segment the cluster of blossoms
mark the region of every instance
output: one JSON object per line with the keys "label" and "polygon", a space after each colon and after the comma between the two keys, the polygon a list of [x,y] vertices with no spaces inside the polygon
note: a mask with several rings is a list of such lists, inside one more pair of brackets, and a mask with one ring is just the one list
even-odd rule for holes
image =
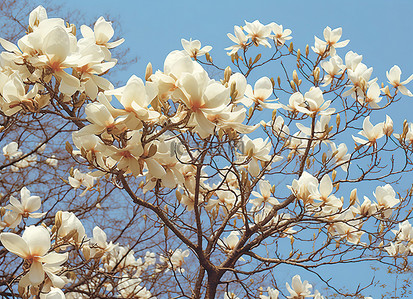
{"label": "cluster of blossoms", "polygon": [[[5,158],[9,161],[11,170],[14,172],[18,172],[21,169],[27,168],[27,167],[35,165],[38,161],[38,154],[43,154],[46,148],[46,144],[40,145],[35,153],[23,155],[23,152],[19,148],[18,144],[13,141],[3,147],[3,154]],[[48,166],[57,167],[58,161],[55,155],[50,155],[52,156],[46,158],[44,161]]]}
{"label": "cluster of blossoms", "polygon": [[[236,44],[227,48],[238,73],[226,67],[223,80],[212,79],[199,60],[204,54],[211,65],[210,46],[201,47],[199,40],[181,40],[183,49],[171,52],[165,59],[163,69],[153,72],[151,64],[147,66],[144,80],[133,74],[124,86],[116,88],[103,75],[117,64],[109,50],[123,43],[123,39],[110,43],[114,33],[111,23],[100,17],[92,28],[80,26],[81,38],[77,38],[76,27],[56,18],[48,18],[44,7],[38,7],[30,14],[28,33],[15,45],[1,38],[0,43],[6,51],[1,54],[0,83],[0,109],[6,117],[42,112],[60,106],[77,127],[66,147],[73,160],[92,170],[86,173],[74,167],[70,170],[67,183],[74,189],[82,189],[80,196],[86,196],[91,189],[100,191],[100,180],[109,180],[129,194],[134,202],[152,210],[167,224],[163,229],[172,229],[182,242],[186,236],[170,221],[186,217],[197,224],[197,229],[182,221],[192,237],[197,231],[200,244],[205,238],[209,245],[190,248],[200,256],[209,249],[207,260],[216,251],[227,266],[258,254],[247,250],[262,245],[264,239],[245,245],[254,236],[270,236],[289,237],[292,248],[298,234],[306,235],[310,226],[320,232],[324,230],[327,242],[335,241],[340,246],[368,246],[360,240],[366,232],[363,227],[368,219],[390,224],[402,202],[391,185],[378,186],[374,192],[375,202],[364,196],[364,202],[360,205],[355,188],[347,199],[338,196],[340,182],[352,182],[350,168],[352,160],[367,158],[377,162],[378,139],[396,137],[403,149],[413,145],[413,125],[405,123],[402,134],[393,134],[393,121],[388,115],[384,122],[374,125],[370,121],[370,115],[364,116],[361,138],[352,136],[357,146],[351,151],[344,142],[335,144],[343,130],[340,115],[347,117],[345,129],[358,128],[351,123],[358,120],[357,112],[378,109],[384,95],[389,105],[399,91],[403,95],[413,96],[405,86],[413,77],[400,83],[401,70],[395,65],[386,75],[393,89],[377,84],[377,78],[371,79],[372,69],[363,64],[361,56],[351,51],[346,54],[343,62],[335,50],[347,46],[349,40],[341,41],[341,28],[324,30],[324,41],[316,37],[313,49],[318,61],[310,75],[298,77],[304,70],[294,70],[287,94],[288,102],[277,98],[276,94],[284,90],[280,81],[265,76],[258,79],[253,86],[247,83],[247,72],[242,72],[239,62],[249,47],[261,45],[270,48],[272,40],[277,54],[291,37],[291,31],[275,23],[264,25],[257,21],[234,27],[235,35],[227,35]],[[152,270],[150,277],[169,272],[183,276],[189,271],[184,270],[185,259],[191,254],[189,249],[164,250],[156,264],[156,254],[148,251],[144,258],[136,259],[131,248],[107,241],[106,233],[97,226],[93,229],[93,237],[88,237],[81,221],[73,212],[56,212],[54,225],[26,225],[27,218],[42,218],[40,197],[30,195],[28,188],[21,188],[21,201],[10,195],[10,203],[1,209],[0,241],[7,250],[24,259],[23,272],[19,280],[19,291],[27,296],[39,289],[44,298],[89,298],[86,293],[91,288],[100,286],[122,298],[152,298],[152,293],[144,286],[143,273]],[[408,220],[400,223],[393,242],[383,248],[392,256],[413,252],[413,231]],[[14,171],[31,165],[44,150],[43,145],[30,155],[23,156],[15,141],[3,147],[3,153]],[[286,286],[290,298],[324,298],[318,291],[312,292],[312,286],[297,275]],[[81,281],[70,275],[72,261],[80,258],[85,264],[95,263],[98,274],[89,281]],[[347,90],[340,96],[351,99],[338,109],[336,99],[330,96],[340,89]],[[278,175],[287,178],[291,184],[287,189],[274,184],[273,178]],[[261,299],[278,298],[280,291],[269,287]],[[259,123],[254,123],[254,114],[261,110],[264,119],[271,114],[271,120],[259,119]],[[173,194],[163,209],[159,203],[163,194]],[[287,50],[296,56],[300,68],[301,51],[294,51],[291,43]],[[135,182],[143,200],[128,186],[129,182]],[[45,162],[57,167],[57,159],[51,155]],[[257,258],[262,262],[282,263],[279,259]],[[243,63],[251,70],[260,58]],[[76,291],[63,293],[63,288],[76,285]],[[337,167],[342,169],[343,178],[337,179]],[[211,223],[210,229],[198,231],[206,223]],[[21,237],[13,230],[20,227],[24,231]],[[368,174],[377,164],[361,174],[361,178]],[[226,298],[236,298],[235,294],[225,293]],[[291,250],[289,259],[298,251]],[[193,244],[188,237],[186,244]]]}
{"label": "cluster of blossoms", "polygon": [[[144,287],[140,285],[142,281],[139,277],[150,266],[156,263],[155,253],[147,252],[144,261],[140,258],[136,259],[133,251],[118,244],[108,243],[105,232],[97,226],[93,229],[93,238],[88,238],[81,222],[72,212],[59,212],[55,215],[55,223],[50,229],[44,225],[34,226],[26,226],[22,236],[9,232],[0,233],[0,240],[3,246],[9,251],[24,259],[27,266],[19,281],[19,286],[22,295],[32,292],[33,288],[40,288],[44,298],[90,298],[77,292],[70,292],[65,295],[60,289],[69,284],[78,283],[67,274],[72,270],[64,264],[72,254],[77,254],[75,250],[81,250],[86,261],[99,261],[103,271],[117,273],[117,285],[106,283],[107,289],[116,287],[116,291],[124,298],[135,295],[141,298],[153,298],[150,292]],[[39,196],[31,196],[27,188],[22,188],[21,193],[21,202],[11,196],[9,205],[5,207],[7,211],[2,220],[2,229],[12,229],[20,225],[22,218],[42,218],[47,213],[32,213],[40,208],[41,201]],[[182,265],[183,261],[179,261],[178,257],[173,258],[174,264]],[[83,289],[87,290],[89,283],[83,284]],[[52,294],[60,295],[57,297],[53,297]]]}
{"label": "cluster of blossoms", "polygon": [[248,46],[255,45],[255,46],[262,45],[271,48],[271,45],[268,40],[273,40],[275,45],[278,47],[280,47],[284,45],[286,41],[293,38],[289,35],[293,32],[289,29],[283,29],[283,26],[277,24],[273,22],[269,24],[265,25],[261,24],[257,19],[252,23],[245,21],[245,26],[242,27],[238,26],[234,26],[234,30],[235,36],[229,33],[228,37],[236,44],[225,49],[231,51],[227,54],[231,56],[236,53],[241,49],[245,50]]}

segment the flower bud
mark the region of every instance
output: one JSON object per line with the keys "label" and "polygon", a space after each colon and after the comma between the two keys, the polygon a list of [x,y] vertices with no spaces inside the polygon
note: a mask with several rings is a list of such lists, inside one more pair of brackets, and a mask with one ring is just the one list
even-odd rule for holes
{"label": "flower bud", "polygon": [[352,206],[356,203],[357,199],[357,190],[356,188],[352,190],[350,196],[350,205]]}
{"label": "flower bud", "polygon": [[383,128],[383,132],[386,136],[390,137],[392,134],[394,130],[393,129],[393,122],[391,118],[387,115],[386,116],[386,121],[384,123]]}
{"label": "flower bud", "polygon": [[146,67],[145,74],[145,80],[148,81],[149,81],[149,79],[153,73],[153,71],[152,64],[149,62]]}

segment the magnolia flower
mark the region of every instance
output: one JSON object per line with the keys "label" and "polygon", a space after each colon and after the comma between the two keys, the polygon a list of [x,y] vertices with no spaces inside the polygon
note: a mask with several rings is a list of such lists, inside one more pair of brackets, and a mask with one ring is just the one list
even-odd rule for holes
{"label": "magnolia flower", "polygon": [[245,26],[242,28],[248,33],[247,37],[251,39],[254,44],[254,45],[258,46],[260,44],[265,46],[271,48],[271,46],[267,40],[270,36],[271,32],[271,26],[269,25],[265,25],[261,24],[258,20],[253,21],[255,22],[250,23],[246,21],[245,22]]}
{"label": "magnolia flower", "polygon": [[275,34],[271,37],[276,41],[278,47],[279,46],[283,46],[286,40],[289,40],[293,38],[289,35],[293,32],[289,29],[287,29],[283,30],[283,26],[277,24],[273,22],[268,25],[269,27],[270,25],[272,32]]}
{"label": "magnolia flower", "polygon": [[337,28],[333,30],[329,27],[328,26],[324,29],[323,33],[326,43],[330,46],[330,50],[331,54],[335,55],[335,49],[345,47],[349,42],[349,40],[338,42],[342,35],[342,28]]}
{"label": "magnolia flower", "polygon": [[225,48],[225,50],[231,50],[227,54],[230,56],[234,54],[240,49],[246,49],[248,38],[243,31],[240,26],[234,26],[234,30],[235,36],[230,33],[226,34],[235,44],[235,45]]}
{"label": "magnolia flower", "polygon": [[7,159],[12,160],[13,158],[17,158],[21,156],[23,153],[18,148],[18,144],[15,142],[10,142],[10,143],[3,147],[3,154]]}
{"label": "magnolia flower", "polygon": [[[80,83],[79,79],[65,72],[64,69],[78,66],[78,57],[71,52],[75,47],[75,40],[74,36],[67,32],[65,27],[56,25],[43,36],[42,35],[43,30],[37,30],[31,38],[37,42],[42,44],[41,48],[44,55],[37,56],[33,63],[34,66],[39,67],[46,66],[54,75],[60,79],[59,91],[68,96],[73,95],[80,87]],[[40,25],[47,26],[46,21],[43,21]]]}
{"label": "magnolia flower", "polygon": [[[146,87],[141,79],[134,75],[132,75],[125,86],[117,89],[111,90],[105,92],[106,95],[115,95],[126,111],[129,115],[125,122],[127,124],[128,128],[133,130],[140,129],[142,125],[141,121],[153,120],[159,118],[159,113],[154,111],[149,108],[151,102],[155,97],[158,92],[156,85],[152,82],[146,82]],[[122,113],[114,110],[111,112],[113,116]]]}
{"label": "magnolia flower", "polygon": [[46,10],[43,6],[40,5],[37,7],[32,11],[31,12],[29,16],[29,26],[32,30],[37,28],[40,23],[41,22],[46,19],[48,18]]}
{"label": "magnolia flower", "polygon": [[268,296],[264,295],[260,295],[260,299],[278,299],[279,293],[280,292],[276,289],[274,289],[270,287],[267,288]]}
{"label": "magnolia flower", "polygon": [[142,281],[141,279],[137,278],[130,278],[126,276],[120,279],[119,282],[116,287],[122,297],[120,298],[133,298],[146,299],[153,298],[151,292],[146,289],[147,288],[140,285]]}
{"label": "magnolia flower", "polygon": [[304,103],[306,103],[306,107],[304,107],[300,105],[296,107],[297,110],[305,114],[309,114],[311,115],[319,112],[320,115],[330,115],[335,112],[335,108],[328,108],[331,102],[330,100],[324,102],[323,93],[319,87],[312,87],[309,91],[305,93],[304,98]]}
{"label": "magnolia flower", "polygon": [[298,111],[302,109],[301,107],[305,107],[305,101],[303,95],[299,92],[294,92],[289,98],[289,104],[286,106],[282,104],[280,105],[284,108],[283,109],[294,112]]}
{"label": "magnolia flower", "polygon": [[2,230],[7,227],[11,228],[15,228],[16,227],[20,224],[21,220],[21,215],[17,213],[10,210],[6,210],[5,214],[3,216],[1,221],[0,222],[0,230]]}
{"label": "magnolia flower", "polygon": [[60,238],[64,238],[68,236],[68,235],[78,244],[80,244],[86,236],[84,227],[80,220],[76,217],[74,213],[65,211],[64,211],[58,214],[61,222],[57,232],[57,234]]}
{"label": "magnolia flower", "polygon": [[343,67],[343,69],[347,69],[350,70],[355,71],[357,67],[360,63],[361,62],[363,57],[352,51],[350,51],[346,53],[345,58],[345,65],[341,67]]}
{"label": "magnolia flower", "polygon": [[239,240],[239,235],[241,234],[237,231],[232,231],[228,237],[224,237],[222,241],[220,240],[218,240],[218,245],[219,245],[223,248],[226,253],[229,253],[233,251],[238,244]]}
{"label": "magnolia flower", "polygon": [[311,293],[312,285],[307,282],[309,281],[306,281],[302,282],[300,277],[299,275],[295,275],[292,279],[292,286],[291,286],[287,283],[286,282],[286,287],[290,294],[287,298],[292,299],[300,299],[309,296],[311,296]]}
{"label": "magnolia flower", "polygon": [[384,124],[382,123],[376,124],[378,125],[373,126],[370,121],[370,116],[368,116],[364,119],[363,126],[363,130],[358,133],[368,139],[366,140],[358,137],[352,136],[354,141],[361,144],[369,144],[369,146],[377,144],[376,143],[377,139],[378,139],[384,136],[383,129]]}
{"label": "magnolia flower", "polygon": [[179,88],[182,96],[182,100],[188,109],[192,111],[188,126],[193,127],[193,130],[199,134],[201,138],[205,138],[211,134],[212,134],[216,124],[207,119],[209,114],[217,114],[223,111],[230,101],[229,93],[229,89],[224,87],[221,83],[210,80],[205,73],[194,73],[196,74],[185,73],[179,81]]}
{"label": "magnolia flower", "polygon": [[376,198],[378,205],[377,204],[378,210],[384,209],[383,210],[383,214],[385,218],[389,218],[391,216],[392,212],[392,208],[399,203],[400,203],[400,200],[396,198],[396,193],[392,187],[391,185],[387,184],[384,186],[378,186],[373,194]]}
{"label": "magnolia flower", "polygon": [[401,254],[403,254],[409,250],[403,243],[398,242],[396,243],[390,242],[390,244],[384,248],[390,256],[395,256]]}
{"label": "magnolia flower", "polygon": [[321,63],[321,67],[325,70],[326,74],[323,79],[323,86],[324,86],[330,85],[334,78],[338,78],[342,75],[343,71],[342,66],[343,61],[342,60],[339,56],[335,55],[331,57],[329,61],[322,61]]}
{"label": "magnolia flower", "polygon": [[377,212],[377,205],[376,203],[372,203],[370,199],[366,196],[364,196],[364,200],[361,206],[359,206],[353,210],[356,212],[354,213],[359,214],[365,216],[370,216]]}
{"label": "magnolia flower", "polygon": [[331,214],[336,212],[341,208],[343,204],[341,200],[336,197],[332,192],[333,192],[333,185],[329,175],[324,175],[319,184],[319,191],[318,193],[313,195],[314,198],[321,201],[322,202],[316,205],[321,205],[323,209],[321,213],[325,215],[327,214]]}
{"label": "magnolia flower", "polygon": [[68,257],[68,253],[60,254],[53,251],[49,253],[51,242],[49,231],[44,226],[28,226],[21,237],[13,233],[4,233],[0,234],[0,241],[7,250],[26,260],[30,265],[30,269],[20,280],[19,284],[24,287],[30,284],[34,286],[37,286],[43,282],[46,274],[54,284],[62,279],[48,270],[46,266],[59,266],[66,261]]}
{"label": "magnolia flower", "polygon": [[262,77],[256,82],[254,86],[254,91],[251,86],[252,85],[247,85],[245,92],[246,99],[245,97],[241,102],[248,107],[255,103],[256,105],[260,105],[265,108],[274,109],[278,107],[278,106],[272,103],[269,103],[269,101],[265,102],[273,93],[273,86],[271,80],[267,77]]}
{"label": "magnolia flower", "polygon": [[226,190],[218,190],[215,192],[218,198],[216,199],[209,199],[208,204],[204,208],[208,211],[212,211],[210,210],[215,209],[217,213],[219,209],[221,207],[223,207],[224,212],[227,213],[232,209],[237,200],[237,197],[238,191],[236,188],[235,192]]}
{"label": "magnolia flower", "polygon": [[[369,86],[369,87],[367,91],[366,98],[363,100],[367,103],[373,108],[379,108],[381,107],[377,104],[381,101],[381,96],[380,98],[381,91],[379,85],[375,82]],[[358,97],[358,100],[362,99],[362,97]],[[361,104],[363,104],[363,101],[361,101]]]}
{"label": "magnolia flower", "polygon": [[329,55],[334,56],[336,52],[336,48],[341,48],[346,46],[349,42],[349,40],[338,42],[342,35],[342,28],[337,28],[333,30],[329,27],[328,26],[324,29],[323,33],[325,41],[320,40],[320,39],[315,36],[315,42],[316,46],[312,49],[317,53],[320,54],[320,55],[324,53],[326,49],[328,49],[329,46]]}
{"label": "magnolia flower", "polygon": [[189,250],[187,249],[183,251],[181,250],[183,249],[177,248],[170,257],[165,257],[161,255],[160,258],[161,262],[166,263],[167,263],[168,267],[173,269],[174,271],[178,271],[182,273],[186,270],[182,268],[184,261],[184,259],[189,256]]}
{"label": "magnolia flower", "polygon": [[45,106],[49,103],[49,95],[42,95],[38,94],[39,89],[43,89],[39,84],[35,84],[28,92],[26,89],[27,85],[24,84],[21,77],[16,73],[11,75],[3,86],[2,91],[2,97],[0,97],[0,108],[5,114],[9,116],[14,114],[23,109],[34,112]]}
{"label": "magnolia flower", "polygon": [[201,42],[198,40],[193,40],[191,39],[188,41],[184,39],[181,39],[181,42],[182,46],[187,54],[191,57],[195,59],[199,56],[206,55],[204,54],[212,50],[212,46],[206,46],[201,49]]}
{"label": "magnolia flower", "polygon": [[57,160],[55,155],[50,156],[52,157],[46,159],[45,162],[47,164],[50,166],[55,167],[57,167],[58,163],[58,160]]}
{"label": "magnolia flower", "polygon": [[337,147],[335,143],[332,142],[330,143],[331,147],[331,155],[333,156],[333,160],[336,165],[340,165],[343,171],[347,172],[348,168],[350,164],[349,162],[351,155],[347,153],[348,150],[346,144],[342,143]]}
{"label": "magnolia flower", "polygon": [[101,48],[105,55],[105,60],[108,61],[111,59],[111,55],[108,49],[114,48],[120,45],[124,42],[123,38],[113,42],[108,41],[113,37],[114,33],[113,26],[112,28],[111,22],[106,21],[102,15],[96,22],[93,30],[89,27],[83,24],[80,29],[84,39],[79,40],[79,43],[88,43],[88,44],[92,43],[97,45]]}
{"label": "magnolia flower", "polygon": [[248,170],[252,176],[257,176],[260,171],[258,161],[265,162],[269,162],[272,157],[272,162],[279,162],[282,158],[281,156],[277,156],[271,157],[269,154],[271,150],[271,144],[268,140],[264,140],[261,138],[257,138],[252,140],[246,135],[244,135],[241,140],[242,144],[242,154],[247,157],[247,162],[249,158],[249,161],[247,165]]}
{"label": "magnolia flower", "polygon": [[383,124],[383,131],[384,135],[388,136],[389,137],[391,136],[394,130],[393,129],[393,120],[387,115],[386,114],[386,119],[384,123]]}
{"label": "magnolia flower", "polygon": [[19,224],[22,218],[22,217],[27,218],[27,217],[34,218],[39,218],[43,217],[46,213],[32,213],[37,210],[41,208],[41,200],[39,196],[31,196],[29,190],[25,187],[23,187],[20,192],[21,196],[21,202],[12,196],[10,196],[10,203],[5,208],[10,210],[18,215],[16,220]]}
{"label": "magnolia flower", "polygon": [[306,204],[313,201],[313,197],[312,196],[317,193],[318,184],[319,184],[317,179],[306,171],[304,171],[298,180],[294,179],[291,186],[287,186],[297,198],[298,199],[300,199]]}
{"label": "magnolia flower", "polygon": [[373,68],[367,68],[367,66],[366,65],[362,63],[358,63],[354,70],[352,69],[347,69],[348,78],[349,78],[353,85],[349,85],[350,89],[343,93],[344,98],[345,97],[349,95],[350,95],[354,98],[359,97],[364,97],[364,94],[367,90],[368,85],[369,87],[369,82],[371,75],[373,71]]}
{"label": "magnolia flower", "polygon": [[275,205],[279,203],[279,202],[276,198],[272,197],[271,190],[271,185],[269,181],[264,180],[260,180],[259,182],[259,186],[260,194],[256,191],[252,191],[251,194],[257,198],[255,198],[249,201],[256,207],[254,208],[260,207],[262,203],[267,204]]}
{"label": "magnolia flower", "polygon": [[61,289],[53,287],[51,287],[49,292],[46,294],[40,294],[40,299],[64,299],[66,298],[65,295]]}
{"label": "magnolia flower", "polygon": [[399,241],[403,241],[410,242],[412,239],[413,241],[413,228],[411,224],[410,224],[408,220],[406,220],[401,223],[399,223],[399,229],[397,230],[392,230],[392,231],[396,236]]}
{"label": "magnolia flower", "polygon": [[240,299],[235,293],[231,292],[225,292],[224,295],[224,299]]}
{"label": "magnolia flower", "polygon": [[75,189],[77,189],[84,185],[85,189],[81,194],[80,196],[84,196],[85,195],[87,191],[92,189],[94,185],[95,178],[89,174],[85,173],[81,173],[77,168],[73,172],[73,176],[69,176],[68,180],[70,185]]}
{"label": "magnolia flower", "polygon": [[388,79],[390,84],[395,88],[396,88],[404,95],[406,95],[413,98],[413,94],[403,85],[409,84],[408,83],[413,80],[413,75],[410,75],[408,79],[402,82],[400,82],[401,72],[400,68],[396,65],[395,65],[390,69],[391,70],[386,72],[387,79]]}
{"label": "magnolia flower", "polygon": [[118,169],[127,171],[128,169],[135,177],[142,173],[143,164],[140,160],[140,156],[145,153],[141,143],[141,131],[132,131],[128,133],[128,139],[129,137],[128,143],[124,148],[120,148],[113,147],[109,149],[113,152],[110,156],[119,163],[117,165]]}

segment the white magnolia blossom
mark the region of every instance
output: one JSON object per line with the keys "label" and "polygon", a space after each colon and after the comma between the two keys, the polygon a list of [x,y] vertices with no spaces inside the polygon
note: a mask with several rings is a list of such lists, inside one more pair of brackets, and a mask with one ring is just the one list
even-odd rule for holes
{"label": "white magnolia blossom", "polygon": [[239,239],[240,233],[237,231],[231,231],[231,232],[228,237],[224,237],[221,241],[219,238],[218,242],[218,246],[219,244],[227,254],[231,253],[239,243]]}
{"label": "white magnolia blossom", "polygon": [[311,293],[312,285],[307,282],[309,281],[306,281],[302,282],[300,277],[299,275],[295,275],[292,279],[292,283],[291,287],[288,283],[286,283],[286,287],[290,295],[286,297],[289,299],[300,299],[306,297],[310,297]]}
{"label": "white magnolia blossom", "polygon": [[191,57],[195,59],[199,56],[200,56],[204,55],[212,50],[212,46],[205,46],[201,49],[201,42],[198,40],[194,40],[190,39],[189,41],[181,38],[181,42],[182,46],[187,54]]}
{"label": "white magnolia blossom", "polygon": [[37,286],[43,282],[46,274],[53,284],[58,287],[62,287],[65,283],[62,278],[56,275],[48,269],[48,267],[59,266],[65,262],[68,257],[67,253],[61,254],[53,251],[49,252],[51,248],[51,241],[49,231],[42,226],[28,226],[21,237],[13,233],[0,233],[0,241],[6,249],[24,259],[30,263],[30,269],[20,280],[19,285],[23,287],[30,285]]}
{"label": "white magnolia blossom", "polygon": [[76,244],[80,244],[86,238],[85,229],[83,225],[79,219],[77,218],[75,214],[71,212],[63,211],[60,215],[60,223],[57,232],[58,237],[63,238],[71,237],[71,239],[73,239]]}
{"label": "white magnolia blossom", "polygon": [[359,134],[366,138],[367,138],[367,140],[357,137],[353,136],[353,140],[358,143],[363,144],[375,145],[378,139],[379,139],[384,136],[383,129],[384,124],[382,123],[376,124],[378,125],[373,126],[370,121],[370,116],[368,116],[364,119],[363,126],[363,130],[359,132]]}
{"label": "white magnolia blossom", "polygon": [[184,263],[184,259],[189,256],[189,250],[187,249],[183,251],[181,250],[183,249],[178,248],[169,256],[160,256],[160,261],[167,264],[169,269],[170,268],[174,270],[172,271],[177,271],[182,273],[186,270],[182,268],[182,267]]}
{"label": "white magnolia blossom", "polygon": [[260,299],[278,299],[279,293],[280,292],[276,289],[269,287],[267,289],[268,296],[264,295],[260,295]]}
{"label": "white magnolia blossom", "polygon": [[10,142],[10,143],[3,147],[3,155],[8,159],[12,160],[12,159],[20,157],[23,153],[23,152],[19,150],[18,145],[16,142]]}
{"label": "white magnolia blossom", "polygon": [[69,176],[68,180],[70,185],[74,188],[77,189],[84,185],[85,189],[81,194],[80,196],[84,196],[87,191],[91,189],[94,186],[95,178],[89,174],[80,172],[77,168],[73,172],[73,176]]}
{"label": "white magnolia blossom", "polygon": [[388,79],[390,84],[395,88],[396,88],[404,95],[411,97],[413,97],[413,94],[404,86],[407,84],[411,81],[413,80],[413,75],[410,75],[409,78],[404,81],[400,82],[401,78],[401,72],[400,68],[396,65],[394,65],[390,70],[386,72],[387,79]]}
{"label": "white magnolia blossom", "polygon": [[13,226],[17,226],[21,222],[22,218],[39,218],[43,217],[46,213],[33,213],[41,208],[41,200],[39,196],[32,196],[27,188],[23,187],[20,191],[21,200],[20,201],[14,197],[10,195],[10,204],[6,205],[5,208],[10,210],[17,215],[15,222]]}

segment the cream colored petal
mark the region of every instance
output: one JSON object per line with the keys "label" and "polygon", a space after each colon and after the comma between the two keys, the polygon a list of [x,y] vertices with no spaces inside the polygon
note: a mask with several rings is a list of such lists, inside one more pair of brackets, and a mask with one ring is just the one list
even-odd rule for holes
{"label": "cream colored petal", "polygon": [[23,258],[27,258],[30,254],[30,250],[28,245],[26,241],[21,237],[13,233],[9,233],[8,232],[0,234],[0,240],[3,246],[9,251]]}

